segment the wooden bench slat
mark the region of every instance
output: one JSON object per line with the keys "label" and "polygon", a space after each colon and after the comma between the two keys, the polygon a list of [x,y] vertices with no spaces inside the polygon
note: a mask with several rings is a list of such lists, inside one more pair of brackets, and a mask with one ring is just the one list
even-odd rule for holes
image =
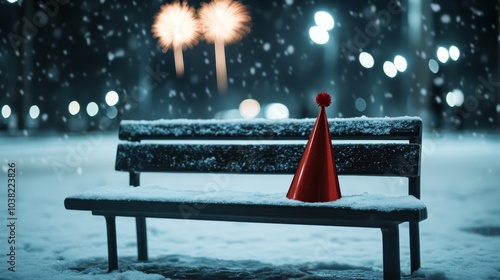
{"label": "wooden bench slat", "polygon": [[[122,121],[119,130],[119,139],[124,140],[135,141],[160,139],[164,140],[175,139],[216,139],[247,140],[251,139],[270,140],[282,140],[308,139],[316,119],[287,119],[285,120],[179,120],[137,121]],[[422,130],[422,120],[418,117],[372,118],[361,117],[359,118],[344,118],[340,119],[334,118],[328,119],[332,139],[391,139],[412,140],[420,137]]]}
{"label": "wooden bench slat", "polygon": [[[214,144],[166,144],[144,143],[124,143],[118,145],[117,157],[115,169],[119,171],[138,172],[212,172],[235,173],[293,174],[296,170],[306,144],[248,144],[236,145]],[[336,160],[338,175],[359,175],[415,177],[419,175],[420,149],[420,144],[387,144],[337,144],[333,146]]]}

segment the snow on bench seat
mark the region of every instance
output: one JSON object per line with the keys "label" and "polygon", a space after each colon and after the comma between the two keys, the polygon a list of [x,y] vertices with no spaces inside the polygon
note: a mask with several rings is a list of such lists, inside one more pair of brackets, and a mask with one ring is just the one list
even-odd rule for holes
{"label": "snow on bench seat", "polygon": [[242,204],[297,206],[310,206],[321,207],[344,208],[363,210],[377,210],[383,212],[388,212],[400,210],[412,210],[425,209],[424,203],[412,196],[389,196],[367,193],[355,195],[345,195],[341,199],[330,202],[311,203],[288,199],[284,193],[266,193],[254,192],[232,191],[224,190],[208,192],[189,190],[181,190],[160,186],[148,186],[134,187],[132,186],[120,187],[103,186],[86,191],[80,194],[69,196],[70,199],[93,200],[145,201],[188,203]]}
{"label": "snow on bench seat", "polygon": [[412,196],[389,196],[367,193],[355,195],[346,195],[337,201],[318,203],[308,203],[287,199],[284,193],[265,193],[221,190],[209,192],[190,190],[181,190],[160,186],[147,186],[135,187],[131,186],[117,187],[103,186],[67,198],[65,203],[68,209],[81,210],[91,210],[98,213],[109,211],[123,214],[130,211],[137,215],[142,211],[145,216],[175,218],[209,219],[216,217],[221,220],[232,220],[256,222],[265,222],[269,219],[273,219],[272,222],[287,221],[297,218],[297,222],[309,219],[311,224],[339,224],[331,221],[317,222],[323,220],[342,220],[344,216],[346,220],[361,221],[420,221],[426,219],[426,206],[419,200]]}

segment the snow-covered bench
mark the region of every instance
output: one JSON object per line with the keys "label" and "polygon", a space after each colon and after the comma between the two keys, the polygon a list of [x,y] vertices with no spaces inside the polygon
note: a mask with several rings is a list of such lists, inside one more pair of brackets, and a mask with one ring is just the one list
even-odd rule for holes
{"label": "snow-covered bench", "polygon": [[[322,203],[306,203],[285,198],[287,188],[278,194],[268,194],[228,191],[181,191],[159,186],[140,186],[140,172],[242,173],[247,174],[293,174],[296,170],[305,146],[305,142],[274,140],[308,140],[315,119],[297,120],[292,119],[276,121],[265,120],[243,121],[194,120],[123,121],[119,129],[119,139],[128,141],[118,145],[115,170],[130,172],[130,187],[102,187],[65,198],[65,208],[73,210],[86,210],[106,218],[109,267],[110,271],[118,268],[115,216],[136,217],[138,260],[148,260],[146,229],[146,218],[164,218],[270,223],[360,227],[378,228],[382,229],[384,279],[400,279],[399,224],[409,221],[411,272],[420,268],[419,222],[427,219],[427,209],[420,199],[420,164],[422,133],[422,120],[413,116],[396,118],[373,118],[329,119],[331,135],[333,140],[374,140],[378,141],[348,141],[333,146],[339,175],[395,176],[408,178],[408,196],[389,197],[378,194],[346,195],[337,201]],[[142,140],[168,140],[142,142]]]}

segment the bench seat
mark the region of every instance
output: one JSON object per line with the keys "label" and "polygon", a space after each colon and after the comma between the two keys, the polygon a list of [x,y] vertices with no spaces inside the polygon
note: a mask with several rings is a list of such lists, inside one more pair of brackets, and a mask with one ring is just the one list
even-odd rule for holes
{"label": "bench seat", "polygon": [[426,206],[418,199],[410,195],[394,197],[367,193],[356,195],[346,195],[337,201],[320,203],[308,203],[287,199],[283,192],[277,193],[266,193],[220,190],[208,192],[189,190],[177,190],[170,188],[158,186],[142,186],[138,188],[132,186],[120,187],[111,187],[105,186],[68,197],[65,201],[65,208],[75,210],[90,210],[96,215],[130,216],[135,217],[140,216],[158,218],[190,219],[250,222],[320,225],[380,227],[386,223],[419,222],[427,218]]}

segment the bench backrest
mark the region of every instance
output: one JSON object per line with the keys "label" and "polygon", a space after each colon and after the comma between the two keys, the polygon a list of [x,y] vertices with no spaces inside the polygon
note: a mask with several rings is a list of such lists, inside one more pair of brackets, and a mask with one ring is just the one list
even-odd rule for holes
{"label": "bench backrest", "polygon": [[[119,128],[119,138],[130,142],[118,144],[115,170],[130,172],[130,185],[138,186],[140,172],[208,172],[264,174],[291,174],[295,173],[306,143],[316,119],[288,120],[245,120],[231,121],[209,120],[169,120],[147,121],[122,121]],[[377,143],[365,141],[353,143],[335,143],[333,147],[339,175],[397,176],[409,178],[409,193],[420,199],[420,165],[422,134],[422,120],[416,117],[402,117],[398,118],[365,118],[329,119],[329,126],[332,140],[377,140]],[[303,143],[279,140],[304,140]],[[391,143],[386,142],[392,140],[404,140]],[[171,140],[160,142],[156,140]],[[154,141],[140,142],[144,140]]]}

